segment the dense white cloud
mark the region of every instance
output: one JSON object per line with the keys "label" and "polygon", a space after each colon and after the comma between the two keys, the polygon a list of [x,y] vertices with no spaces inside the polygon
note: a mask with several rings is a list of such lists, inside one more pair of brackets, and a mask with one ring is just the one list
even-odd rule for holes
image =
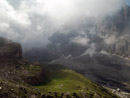
{"label": "dense white cloud", "polygon": [[78,32],[80,33],[78,37],[77,35],[76,37],[72,39],[72,42],[85,46],[89,44],[90,40],[85,33],[86,32]]}
{"label": "dense white cloud", "polygon": [[85,38],[83,38],[79,36],[75,38],[71,41],[77,43],[78,44],[82,44],[80,45],[86,46],[88,44],[89,40],[90,39],[83,37]]}
{"label": "dense white cloud", "polygon": [[[103,17],[106,15],[110,15],[114,13],[119,10],[122,6],[123,4],[123,0],[1,0],[0,3],[0,36],[2,36],[21,42],[24,46],[28,45],[28,47],[35,45],[43,45],[48,42],[48,36],[52,35],[54,32],[58,31],[63,30],[64,26],[70,26],[70,28],[78,29],[76,24],[83,24],[80,22],[85,21],[86,17],[90,17],[92,16],[99,17]],[[84,39],[78,38],[76,38],[75,40],[79,39],[79,43],[83,43],[83,44],[88,42],[89,41]]]}

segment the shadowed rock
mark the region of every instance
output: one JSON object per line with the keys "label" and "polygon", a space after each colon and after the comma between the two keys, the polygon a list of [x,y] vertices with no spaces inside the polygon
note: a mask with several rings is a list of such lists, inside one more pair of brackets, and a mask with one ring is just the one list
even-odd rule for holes
{"label": "shadowed rock", "polygon": [[22,59],[22,48],[20,44],[15,42],[13,42],[10,40],[0,37],[0,62],[9,62],[10,60],[10,62],[15,60]]}

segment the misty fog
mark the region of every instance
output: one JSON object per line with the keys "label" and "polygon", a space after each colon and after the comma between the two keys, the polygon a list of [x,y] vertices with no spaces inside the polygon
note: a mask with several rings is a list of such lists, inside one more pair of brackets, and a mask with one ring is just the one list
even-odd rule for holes
{"label": "misty fog", "polygon": [[[87,28],[92,32],[88,32],[94,34],[97,33],[93,30],[94,28],[94,24],[96,24],[107,16],[111,16],[118,12],[125,4],[125,0],[52,0],[1,0],[0,2],[0,36],[2,36],[12,40],[20,42],[22,45],[24,50],[34,47],[43,47],[49,42],[48,38],[56,32],[63,33],[70,33],[75,32],[80,34],[80,35],[84,35],[84,33],[87,33],[87,29],[86,26],[93,24],[93,28]],[[83,39],[81,36],[72,39],[71,41],[82,45],[86,45],[90,42],[86,35]],[[108,44],[110,39],[114,39],[111,37],[109,39],[105,39]]]}

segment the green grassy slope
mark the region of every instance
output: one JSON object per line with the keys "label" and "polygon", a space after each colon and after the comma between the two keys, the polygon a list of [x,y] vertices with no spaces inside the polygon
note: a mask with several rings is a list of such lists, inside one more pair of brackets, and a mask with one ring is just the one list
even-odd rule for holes
{"label": "green grassy slope", "polygon": [[55,66],[57,65],[51,65],[50,64],[49,69],[51,69],[50,73],[51,73],[47,79],[51,81],[49,82],[48,83],[44,85],[45,84],[38,86],[34,86],[37,88],[41,90],[41,91],[50,92],[66,93],[66,92],[70,93],[70,95],[74,93],[76,93],[78,96],[85,95],[81,97],[86,97],[84,96],[91,98],[91,97],[93,98],[97,97],[102,98],[117,98],[116,96],[112,94],[102,87],[98,85],[87,79],[87,78],[80,74],[71,70],[62,68],[59,68],[57,67],[61,65],[59,65]]}
{"label": "green grassy slope", "polygon": [[62,66],[56,65],[46,65],[48,66],[42,65],[41,67],[39,66],[30,66],[30,64],[24,64],[26,65],[18,66],[13,66],[1,67],[0,70],[0,87],[2,87],[2,89],[0,89],[0,98],[6,98],[4,97],[11,98],[17,97],[20,98],[30,98],[30,96],[33,96],[35,98],[86,98],[84,97],[91,98],[119,98],[102,87],[92,82],[80,74],[71,70],[60,67]]}

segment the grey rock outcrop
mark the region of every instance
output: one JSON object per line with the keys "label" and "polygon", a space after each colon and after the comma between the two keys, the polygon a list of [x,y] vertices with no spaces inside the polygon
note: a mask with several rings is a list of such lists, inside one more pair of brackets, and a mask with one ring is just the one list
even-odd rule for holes
{"label": "grey rock outcrop", "polygon": [[13,42],[10,40],[0,37],[0,62],[7,62],[16,60],[21,59],[22,59],[22,48],[20,44],[19,43]]}

